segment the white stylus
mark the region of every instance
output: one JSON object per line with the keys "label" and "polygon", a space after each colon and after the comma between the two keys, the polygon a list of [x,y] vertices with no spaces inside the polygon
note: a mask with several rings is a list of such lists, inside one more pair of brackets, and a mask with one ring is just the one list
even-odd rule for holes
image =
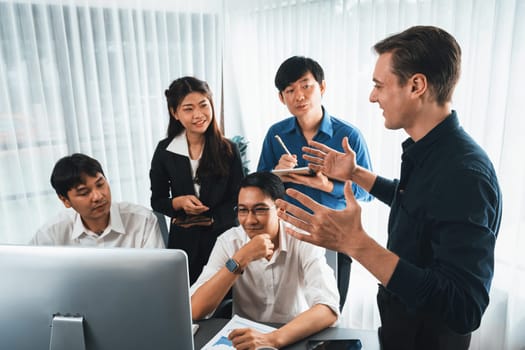
{"label": "white stylus", "polygon": [[286,146],[283,141],[280,137],[280,136],[276,134],[275,137],[279,143],[280,143],[282,147],[288,155],[292,155],[291,153]]}

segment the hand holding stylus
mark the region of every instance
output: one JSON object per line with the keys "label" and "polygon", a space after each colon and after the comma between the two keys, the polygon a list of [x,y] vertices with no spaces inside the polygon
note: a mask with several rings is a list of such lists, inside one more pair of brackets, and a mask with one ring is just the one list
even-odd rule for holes
{"label": "hand holding stylus", "polygon": [[297,164],[297,157],[296,155],[292,155],[291,153],[282,140],[279,135],[275,135],[275,137],[282,147],[286,153],[282,155],[280,159],[278,164],[276,165],[275,169],[287,169],[294,168]]}

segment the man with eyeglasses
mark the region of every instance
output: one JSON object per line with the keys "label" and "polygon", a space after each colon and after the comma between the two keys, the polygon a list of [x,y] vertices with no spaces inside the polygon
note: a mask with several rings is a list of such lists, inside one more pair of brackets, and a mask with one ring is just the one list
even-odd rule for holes
{"label": "man with eyeglasses", "polygon": [[323,249],[303,242],[285,234],[284,228],[286,224],[278,218],[275,200],[284,197],[285,187],[277,175],[266,172],[252,173],[241,181],[236,211],[241,225],[230,229],[218,237],[207,264],[196,282],[191,288],[192,319],[198,320],[212,314],[229,290],[233,288],[233,312],[239,316],[260,322],[283,323],[282,327],[265,335],[252,329],[235,329],[228,335],[235,348],[254,349],[261,346],[270,346],[281,348],[304,338],[334,324],[339,316],[339,296],[333,270],[327,264]]}

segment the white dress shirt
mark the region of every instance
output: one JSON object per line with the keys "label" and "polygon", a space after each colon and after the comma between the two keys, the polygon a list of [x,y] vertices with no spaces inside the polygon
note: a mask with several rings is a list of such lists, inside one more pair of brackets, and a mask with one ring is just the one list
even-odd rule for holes
{"label": "white dress shirt", "polygon": [[152,211],[142,206],[125,202],[116,203],[112,202],[110,210],[110,217],[109,224],[101,234],[96,234],[85,227],[79,214],[72,209],[64,210],[38,230],[29,244],[34,245],[74,246],[139,248],[164,248],[163,240],[157,219]]}
{"label": "white dress shirt", "polygon": [[[264,258],[250,262],[233,286],[233,313],[249,319],[261,322],[287,323],[303,312],[317,304],[323,304],[329,306],[339,318],[339,295],[333,270],[329,266],[326,261],[324,249],[296,239],[284,232],[284,224],[281,220],[279,236],[279,247],[274,253],[269,261]],[[210,256],[209,260],[198,279],[191,288],[191,295],[222,268],[230,257],[250,240],[241,225],[230,229],[219,236]]]}

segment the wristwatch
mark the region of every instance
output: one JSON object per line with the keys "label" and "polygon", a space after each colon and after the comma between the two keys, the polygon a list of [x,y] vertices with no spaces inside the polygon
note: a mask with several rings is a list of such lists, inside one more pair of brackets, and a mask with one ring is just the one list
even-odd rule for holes
{"label": "wristwatch", "polygon": [[229,271],[235,274],[242,274],[243,272],[243,271],[240,267],[239,263],[235,260],[232,258],[231,258],[226,261],[225,266]]}

